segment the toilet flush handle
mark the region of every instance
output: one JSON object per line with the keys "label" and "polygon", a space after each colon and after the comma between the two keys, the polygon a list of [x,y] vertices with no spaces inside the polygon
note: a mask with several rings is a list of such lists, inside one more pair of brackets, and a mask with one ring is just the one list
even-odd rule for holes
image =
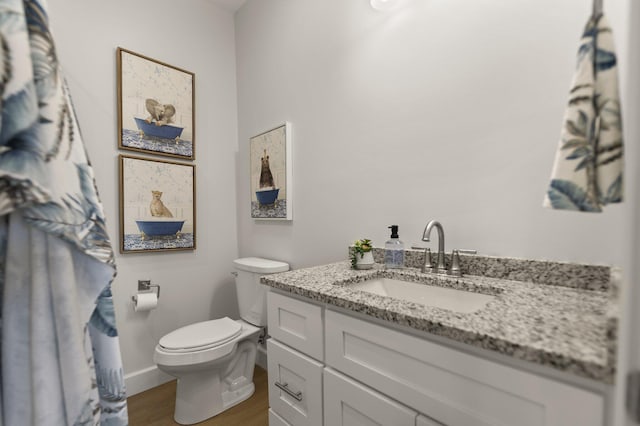
{"label": "toilet flush handle", "polygon": [[235,276],[236,277],[238,276],[238,272],[234,271],[230,273],[232,274],[231,275]]}

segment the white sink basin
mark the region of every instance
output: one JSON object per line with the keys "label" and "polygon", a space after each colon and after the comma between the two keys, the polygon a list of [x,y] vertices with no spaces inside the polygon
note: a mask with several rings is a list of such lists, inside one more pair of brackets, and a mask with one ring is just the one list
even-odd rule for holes
{"label": "white sink basin", "polygon": [[348,288],[362,291],[378,295],[391,297],[428,306],[441,308],[461,313],[472,313],[485,307],[495,296],[468,291],[446,288],[430,285],[404,281],[388,278],[376,278],[362,282],[348,285]]}

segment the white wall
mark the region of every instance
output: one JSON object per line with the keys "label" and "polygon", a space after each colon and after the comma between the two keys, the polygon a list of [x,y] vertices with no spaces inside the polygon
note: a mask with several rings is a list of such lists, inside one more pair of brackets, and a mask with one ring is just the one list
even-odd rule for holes
{"label": "white wall", "polygon": [[[239,123],[238,212],[240,254],[271,256],[299,267],[346,258],[346,246],[356,238],[369,237],[380,247],[389,236],[388,225],[399,224],[401,239],[408,245],[419,240],[427,221],[437,218],[444,226],[448,248],[473,248],[482,254],[617,264],[622,261],[625,205],[608,207],[603,214],[580,214],[550,210],[540,207],[549,182],[580,36],[592,4],[584,0],[477,0],[405,0],[399,10],[385,14],[371,9],[368,1],[318,0],[249,0],[236,16]],[[262,222],[250,220],[247,139],[286,120],[292,122],[293,140],[294,220],[290,223]],[[605,5],[614,30],[622,66],[627,58],[627,0],[610,0]],[[627,191],[637,190],[637,185],[627,179]]]}
{"label": "white wall", "polygon": [[[118,173],[117,154],[138,155],[138,153],[117,150],[117,120],[115,48],[122,47],[196,73],[196,148],[197,250],[184,252],[117,255],[118,274],[113,289],[123,359],[130,394],[160,382],[152,358],[155,345],[162,335],[182,325],[225,315],[237,317],[235,292],[231,275],[233,258],[237,258],[235,165],[237,146],[235,51],[233,15],[203,0],[191,0],[187,8],[181,1],[153,0],[94,2],[66,0],[50,0],[49,5],[51,22],[59,55],[70,87],[87,149],[95,169],[99,191],[106,210],[109,230],[115,250],[119,247]],[[134,313],[130,298],[137,290],[137,279],[149,279],[162,286],[159,308],[148,313]]]}
{"label": "white wall", "polygon": [[[346,246],[356,238],[369,237],[380,247],[388,237],[387,225],[400,224],[400,237],[408,245],[418,241],[428,220],[437,218],[444,226],[448,248],[476,248],[482,254],[620,265],[626,273],[622,302],[627,313],[640,308],[639,291],[631,292],[638,276],[638,172],[639,101],[637,22],[640,8],[631,0],[606,0],[604,4],[617,44],[626,139],[626,202],[596,214],[554,211],[541,208],[556,150],[580,37],[592,4],[586,0],[403,0],[401,9],[388,13],[374,12],[367,1],[318,0],[249,0],[236,16],[239,124],[238,199],[238,233],[240,254],[271,256],[302,267],[346,258]],[[293,125],[294,222],[252,222],[249,212],[247,139],[286,120]],[[608,424],[625,425],[624,386],[630,343],[640,347],[637,337],[631,342],[634,320],[627,315],[622,318],[618,383]],[[640,366],[639,348],[631,364]]]}

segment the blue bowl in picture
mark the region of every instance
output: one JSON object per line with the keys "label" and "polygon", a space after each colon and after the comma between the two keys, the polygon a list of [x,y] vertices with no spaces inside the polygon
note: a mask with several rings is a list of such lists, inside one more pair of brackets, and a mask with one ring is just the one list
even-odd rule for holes
{"label": "blue bowl in picture", "polygon": [[270,205],[274,204],[278,196],[279,188],[274,189],[266,190],[257,190],[256,195],[258,202],[262,205]]}
{"label": "blue bowl in picture", "polygon": [[136,223],[140,231],[146,235],[151,236],[174,235],[181,231],[183,225],[185,221],[183,220],[177,220],[173,221],[167,220],[158,221],[154,220],[136,220]]}
{"label": "blue bowl in picture", "polygon": [[167,139],[175,139],[179,138],[184,128],[180,127],[174,126],[167,124],[160,126],[156,126],[155,122],[149,123],[146,120],[134,117],[138,129],[146,135]]}

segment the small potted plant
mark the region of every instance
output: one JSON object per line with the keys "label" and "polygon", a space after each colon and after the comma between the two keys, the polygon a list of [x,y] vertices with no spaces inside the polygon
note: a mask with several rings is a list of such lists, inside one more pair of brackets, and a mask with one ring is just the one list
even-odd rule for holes
{"label": "small potted plant", "polygon": [[357,269],[369,269],[373,267],[374,262],[372,250],[373,248],[372,243],[370,239],[361,239],[355,241],[351,256],[351,262],[352,268]]}

